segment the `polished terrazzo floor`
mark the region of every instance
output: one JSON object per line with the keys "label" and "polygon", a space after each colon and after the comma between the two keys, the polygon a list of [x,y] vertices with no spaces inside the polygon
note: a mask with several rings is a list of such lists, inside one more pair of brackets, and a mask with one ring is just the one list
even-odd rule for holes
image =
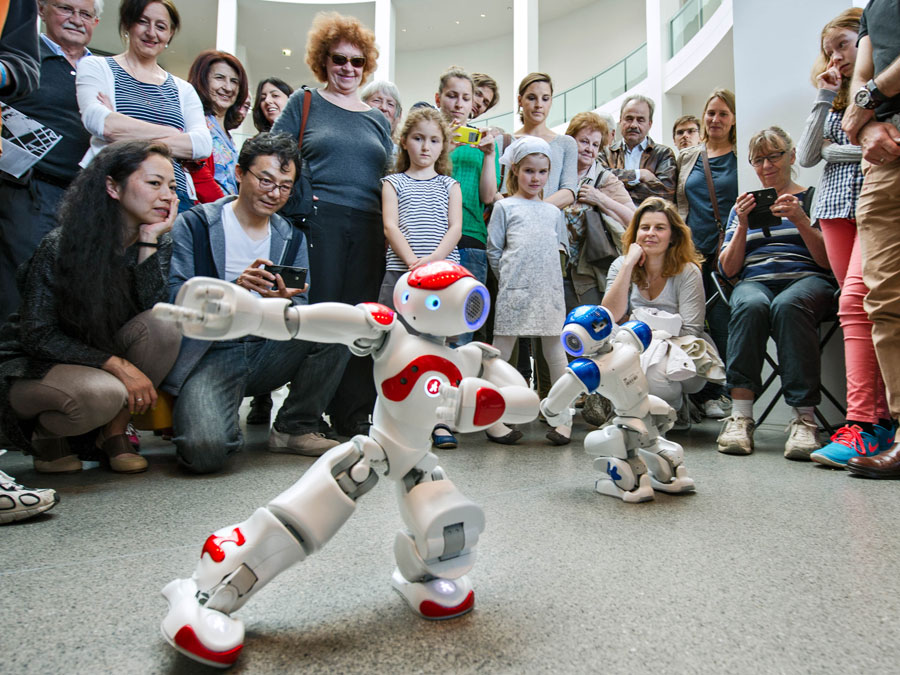
{"label": "polished terrazzo floor", "polygon": [[[517,448],[488,444],[478,435],[463,436],[459,449],[440,452],[441,463],[463,492],[485,507],[487,522],[471,577],[476,587],[476,611],[459,619],[431,624],[414,616],[389,586],[393,537],[399,523],[391,484],[385,479],[360,501],[356,514],[322,552],[282,574],[238,613],[248,626],[245,650],[232,672],[415,673],[895,673],[900,671],[900,592],[899,482],[861,479],[810,464],[788,462],[781,457],[782,432],[770,429],[757,432],[757,453],[748,457],[722,456],[713,449],[718,425],[711,420],[672,438],[683,443],[698,493],[631,506],[593,492],[594,471],[579,442],[589,428],[577,419],[573,445],[559,448],[546,444],[542,423],[525,424],[526,440]],[[205,537],[218,527],[241,521],[310,466],[312,459],[267,453],[264,431],[250,429],[247,446],[220,476],[191,477],[178,470],[170,445],[144,434],[150,471],[138,476],[113,476],[95,465],[78,475],[47,478],[33,473],[29,459],[12,452],[0,459],[0,467],[27,484],[56,487],[63,501],[47,515],[0,528],[0,589],[4,610],[0,671],[7,673],[194,673],[209,670],[170,650],[158,630],[166,606],[158,590],[173,577],[190,575]]]}

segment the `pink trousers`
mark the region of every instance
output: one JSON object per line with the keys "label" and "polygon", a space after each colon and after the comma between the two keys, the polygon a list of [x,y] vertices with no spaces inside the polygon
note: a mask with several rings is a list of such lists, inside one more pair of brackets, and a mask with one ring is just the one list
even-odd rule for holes
{"label": "pink trousers", "polygon": [[886,398],[885,388],[875,351],[872,336],[872,324],[862,303],[868,291],[862,277],[862,254],[855,219],[819,219],[831,268],[841,289],[839,304],[839,317],[844,337],[847,390],[847,419],[866,422],[874,422],[891,417]]}

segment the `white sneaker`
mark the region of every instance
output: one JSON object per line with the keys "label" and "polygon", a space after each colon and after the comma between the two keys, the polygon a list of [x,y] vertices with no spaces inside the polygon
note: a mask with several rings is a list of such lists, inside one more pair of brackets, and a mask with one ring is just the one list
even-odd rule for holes
{"label": "white sneaker", "polygon": [[277,431],[272,427],[268,441],[268,448],[270,452],[296,454],[314,457],[320,456],[333,447],[337,446],[340,442],[327,438],[323,433],[313,432],[303,434],[293,435]]}
{"label": "white sneaker", "polygon": [[723,408],[721,400],[719,398],[708,400],[702,404],[703,415],[708,418],[721,419],[727,416],[729,414]]}
{"label": "white sneaker", "polygon": [[[17,483],[13,478],[4,472],[0,470],[0,525],[26,519],[53,508],[60,500],[54,489],[37,489],[29,488]],[[4,449],[0,454],[6,453]]]}
{"label": "white sneaker", "polygon": [[804,461],[809,461],[811,453],[821,448],[818,436],[818,427],[812,418],[802,416],[793,418],[785,431],[789,431],[789,436],[785,444],[784,456],[788,459]]}
{"label": "white sneaker", "polygon": [[731,415],[723,420],[722,429],[717,439],[718,451],[726,454],[741,455],[750,455],[754,450],[753,433],[755,426],[753,419],[748,417]]}

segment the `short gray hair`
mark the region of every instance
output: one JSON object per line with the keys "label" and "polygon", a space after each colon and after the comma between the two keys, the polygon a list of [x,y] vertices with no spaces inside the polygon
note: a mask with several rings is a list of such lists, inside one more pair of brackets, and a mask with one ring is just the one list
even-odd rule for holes
{"label": "short gray hair", "polygon": [[396,107],[395,120],[400,120],[402,117],[402,108],[399,91],[396,85],[392,82],[384,80],[370,82],[361,91],[360,97],[363,102],[366,102],[375,95],[379,93],[389,96],[395,101]]}
{"label": "short gray hair", "polygon": [[631,102],[637,102],[644,103],[648,106],[650,119],[652,122],[655,108],[655,104],[653,100],[646,96],[639,94],[632,94],[623,101],[620,110],[620,119],[625,109]]}

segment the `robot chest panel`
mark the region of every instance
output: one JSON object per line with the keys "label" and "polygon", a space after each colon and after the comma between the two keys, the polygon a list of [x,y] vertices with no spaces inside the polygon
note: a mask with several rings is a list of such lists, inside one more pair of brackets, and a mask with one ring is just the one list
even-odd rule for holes
{"label": "robot chest panel", "polygon": [[437,347],[430,349],[408,345],[406,349],[401,349],[376,367],[376,378],[380,396],[393,403],[408,403],[415,402],[436,405],[440,394],[440,387],[447,384],[457,387],[463,376],[459,366],[452,357],[453,353],[451,349]]}
{"label": "robot chest panel", "polygon": [[614,393],[624,398],[638,400],[647,395],[649,391],[647,381],[640,364],[639,355],[614,351],[613,353],[604,356],[599,365],[601,373],[601,383],[598,390],[601,394]]}

